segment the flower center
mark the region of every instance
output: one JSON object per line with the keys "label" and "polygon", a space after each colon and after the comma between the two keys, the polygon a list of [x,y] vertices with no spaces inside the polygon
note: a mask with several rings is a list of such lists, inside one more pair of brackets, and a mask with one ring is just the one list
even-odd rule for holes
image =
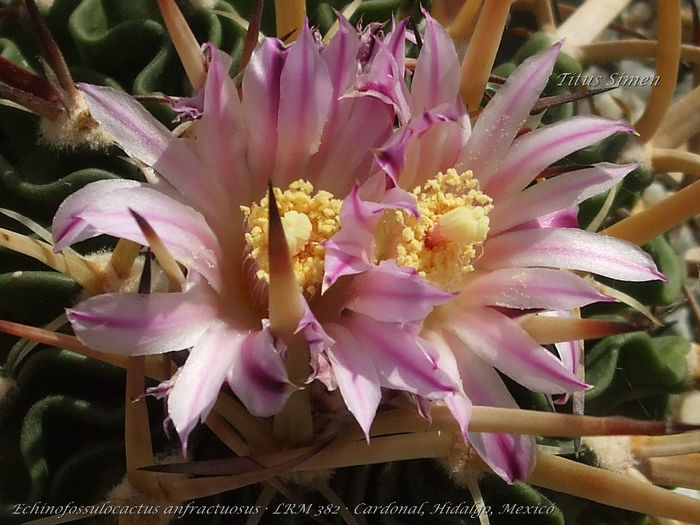
{"label": "flower center", "polygon": [[421,276],[449,291],[457,291],[461,288],[465,275],[473,270],[471,262],[478,254],[489,228],[488,214],[493,208],[492,199],[479,190],[478,182],[470,171],[459,174],[453,169],[448,169],[446,173],[439,173],[423,185],[415,188],[411,193],[415,196],[420,215],[418,219],[403,211],[393,210],[386,212],[377,235],[377,253],[380,259],[396,259],[397,264],[415,268]]}
{"label": "flower center", "polygon": [[[314,194],[313,185],[308,181],[296,180],[284,192],[279,188],[274,188],[275,197],[283,225],[296,276],[302,292],[308,297],[314,296],[320,289],[324,271],[325,248],[322,244],[340,229],[339,212],[342,202],[327,191],[319,191]],[[248,260],[252,260],[256,279],[269,284],[268,243],[268,198],[264,197],[259,203],[255,203],[248,207],[240,207],[246,218],[245,250]]]}

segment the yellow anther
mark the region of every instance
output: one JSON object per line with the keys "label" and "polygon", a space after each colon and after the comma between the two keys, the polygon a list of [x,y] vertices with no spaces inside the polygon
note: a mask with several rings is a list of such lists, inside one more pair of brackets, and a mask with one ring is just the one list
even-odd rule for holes
{"label": "yellow anther", "polygon": [[291,256],[295,256],[303,250],[310,238],[312,227],[311,222],[307,215],[291,210],[284,214],[281,220],[283,225],[286,238],[289,248]]}
{"label": "yellow anther", "polygon": [[489,220],[483,207],[477,207],[465,206],[454,209],[440,217],[438,223],[428,236],[428,241],[434,244],[444,240],[451,241],[460,244],[470,244],[482,242],[485,240],[489,227]]}
{"label": "yellow anther", "polygon": [[[289,188],[283,192],[280,188],[274,188],[275,197],[280,214],[298,282],[303,292],[308,296],[313,296],[321,287],[324,269],[325,248],[321,245],[335,234],[340,227],[339,216],[341,201],[328,192],[320,191],[314,194],[313,185],[307,181],[299,180],[290,184]],[[268,264],[268,198],[264,197],[260,202],[241,208],[247,220],[247,232],[245,236],[247,256],[255,261],[255,278],[269,283]]]}
{"label": "yellow anther", "polygon": [[460,290],[465,275],[473,270],[471,261],[478,256],[479,245],[485,240],[489,225],[488,214],[493,207],[490,198],[479,190],[478,182],[469,171],[459,174],[452,168],[445,173],[439,173],[420,187],[415,188],[411,193],[415,196],[420,216],[418,220],[404,212],[392,210],[386,213],[377,238],[377,252],[380,259],[396,259],[397,265],[414,267],[421,276],[449,291]]}

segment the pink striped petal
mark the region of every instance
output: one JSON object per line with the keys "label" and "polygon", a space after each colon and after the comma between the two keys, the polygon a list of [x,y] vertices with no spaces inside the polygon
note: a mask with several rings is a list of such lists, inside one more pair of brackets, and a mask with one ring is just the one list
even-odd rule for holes
{"label": "pink striped petal", "polygon": [[[468,439],[480,456],[492,469],[496,474],[509,483],[519,480],[527,480],[535,465],[536,453],[534,437],[524,435],[468,432]],[[466,394],[474,405],[510,408],[519,408],[494,369],[471,352],[469,348],[458,339],[445,334],[457,361]]]}
{"label": "pink striped petal", "polygon": [[665,278],[656,268],[654,261],[649,255],[633,244],[619,239],[576,229],[560,228],[544,228],[540,229],[520,230],[503,233],[487,241],[484,248],[484,255],[478,262],[479,268],[530,267],[541,266],[586,271],[604,276],[627,281],[645,281]]}
{"label": "pink striped petal", "polygon": [[184,365],[180,370],[168,398],[168,412],[182,443],[182,453],[186,455],[189,434],[199,422],[205,420],[216,400],[228,370],[233,366],[238,356],[234,349],[241,346],[246,334],[235,330],[222,323],[215,323],[203,336],[190,353]]}
{"label": "pink striped petal", "polygon": [[288,51],[277,38],[265,38],[257,47],[243,73],[242,80],[242,107],[248,133],[248,141],[247,145],[248,155],[247,161],[250,167],[250,172],[256,174],[256,178],[266,182],[273,179],[277,146],[277,129],[280,94],[280,79]]}
{"label": "pink striped petal", "polygon": [[[489,308],[467,308],[453,314],[448,330],[458,338],[480,358],[529,389],[548,394],[556,394],[585,389],[587,385],[581,382],[551,353],[539,345],[516,323],[504,315]],[[466,392],[469,396],[469,390],[463,378]]]}
{"label": "pink striped petal", "polygon": [[328,241],[324,243],[326,250],[322,291],[323,293],[342,276],[355,274],[366,270],[374,265],[375,251],[375,231],[384,211],[388,209],[403,209],[415,216],[417,212],[415,200],[410,194],[398,187],[384,192],[381,198],[383,202],[366,201],[361,198],[362,187],[356,185],[348,197],[343,202],[340,212],[341,229]]}
{"label": "pink striped petal", "polygon": [[94,296],[67,310],[67,315],[78,338],[90,347],[103,351],[127,355],[150,355],[185,349],[195,345],[217,316],[215,297],[206,286],[200,285],[182,293],[131,294],[113,293]]}
{"label": "pink striped petal", "polygon": [[[433,111],[427,111],[419,117],[412,118],[406,125],[399,129],[389,141],[377,153],[377,162],[395,183],[399,183],[404,188],[412,188],[426,179],[434,176],[439,170],[454,166],[455,157],[442,158],[442,152],[454,154],[465,143],[468,136],[468,126],[463,114],[454,107],[443,106]],[[440,138],[444,142],[437,142]]]}
{"label": "pink striped petal", "polygon": [[433,309],[435,305],[444,303],[455,295],[447,293],[433,286],[423,279],[419,277],[415,271],[409,273],[397,266],[394,261],[382,261],[379,266],[374,267],[354,277],[350,286],[349,299],[345,305],[349,309],[368,316],[380,321],[395,322],[409,322],[422,321]]}
{"label": "pink striped petal", "polygon": [[245,141],[244,132],[240,125],[241,105],[235,84],[229,73],[232,61],[231,56],[208,44],[204,46],[210,56],[204,90],[204,100],[203,115],[197,124],[196,139],[200,157],[217,176],[227,190],[229,198],[234,203],[247,204],[254,200],[261,190],[265,187],[266,181],[258,181],[256,192],[251,191],[254,180],[246,169],[244,151]]}
{"label": "pink striped petal", "polygon": [[445,103],[454,104],[458,96],[460,66],[456,51],[452,40],[444,28],[437,23],[426,11],[426,26],[422,41],[423,45],[417,61],[411,84],[411,111],[414,116]]}
{"label": "pink striped petal", "polygon": [[351,88],[355,80],[359,66],[357,60],[357,56],[360,49],[360,40],[356,30],[352,26],[344,17],[338,15],[338,31],[322,51],[321,58],[326,64],[335,100]]}
{"label": "pink striped petal", "polygon": [[637,167],[637,164],[625,165],[619,165],[607,163],[602,163],[592,167],[578,170],[563,174],[534,185],[521,192],[499,202],[490,215],[490,235],[494,235],[530,220],[580,203],[584,200],[607,190],[619,183],[627,174]]}
{"label": "pink striped petal", "polygon": [[337,343],[326,352],[331,364],[336,381],[348,410],[353,414],[363,431],[368,442],[370,428],[380,402],[381,394],[379,378],[373,362],[347,328],[336,324],[330,324],[326,328]]}
{"label": "pink striped petal", "polygon": [[525,187],[543,170],[556,161],[578,150],[600,141],[617,132],[634,132],[628,124],[591,116],[575,116],[525,134],[516,139],[500,164],[492,174],[476,172],[485,192],[497,200],[515,194]]}
{"label": "pink striped petal", "polygon": [[305,178],[303,171],[309,158],[318,150],[321,136],[331,106],[332,92],[331,80],[326,64],[320,57],[318,47],[307,24],[304,24],[298,38],[289,48],[289,52],[280,77],[279,113],[277,123],[277,153],[275,161],[276,170],[273,179],[276,185],[284,187],[298,178]]}
{"label": "pink striped petal", "polygon": [[[295,389],[288,379],[284,363],[268,325],[264,323],[263,330],[250,333],[245,338],[236,340],[234,344],[228,346],[228,350],[232,355],[230,359],[232,366],[227,368],[226,380],[232,390],[252,415],[260,417],[268,417],[274,415],[282,409],[287,399]],[[226,346],[226,340],[222,340],[221,345]]]}
{"label": "pink striped petal", "polygon": [[494,163],[503,158],[520,128],[524,123],[548,80],[561,45],[560,42],[548,50],[525,60],[517,69],[512,72],[505,83],[487,105],[475,124],[471,137],[460,158],[460,168],[473,170],[476,176],[480,177],[490,163]]}
{"label": "pink striped petal", "polygon": [[462,292],[462,297],[467,304],[500,306],[505,308],[560,310],[570,309],[601,301],[611,301],[614,300],[600,293],[588,282],[575,274],[560,270],[540,268],[505,268],[479,274],[477,273]]}
{"label": "pink striped petal", "polygon": [[435,355],[435,351],[430,346],[428,342],[419,338],[406,326],[378,321],[363,315],[354,313],[342,322],[352,333],[362,347],[368,354],[374,363],[382,386],[405,391],[431,399],[442,399],[449,393],[458,392],[458,386],[448,373],[439,368],[429,355]]}
{"label": "pink striped petal", "polygon": [[150,186],[132,181],[106,180],[91,183],[67,198],[58,209],[53,222],[54,247],[57,251],[76,242],[102,234],[128,239],[144,245],[149,244],[130,211],[131,209],[145,218],[175,258],[187,267],[203,275],[216,290],[220,287],[220,277],[218,268],[219,248],[218,241],[204,218],[198,211],[171,198]]}
{"label": "pink striped petal", "polygon": [[187,140],[177,138],[164,126],[149,113],[134,98],[123,92],[111,88],[82,84],[77,85],[83,94],[92,115],[121,148],[131,157],[151,167],[176,188],[187,198],[203,209],[225,209],[227,205],[226,199],[218,179],[207,170],[202,162],[187,145]]}
{"label": "pink striped petal", "polygon": [[374,45],[377,50],[372,60],[358,77],[354,92],[350,92],[345,96],[369,96],[374,97],[392,106],[400,123],[405,124],[410,118],[409,92],[404,80],[405,30],[407,21],[403,20],[398,25],[383,41],[376,39]]}

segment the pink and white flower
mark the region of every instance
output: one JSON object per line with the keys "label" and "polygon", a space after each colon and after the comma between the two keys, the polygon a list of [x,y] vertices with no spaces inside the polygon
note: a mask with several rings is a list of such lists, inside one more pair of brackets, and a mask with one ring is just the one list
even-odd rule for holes
{"label": "pink and white flower", "polygon": [[[242,76],[241,96],[229,75],[230,57],[209,46],[206,86],[189,112],[200,116],[185,133],[176,137],[126,94],[103,87],[80,85],[93,116],[127,154],[158,174],[152,182],[104,181],[89,185],[68,198],[55,215],[54,232],[56,250],[101,233],[149,245],[131,211],[143,217],[187,273],[182,291],[145,294],[104,294],[86,300],[67,312],[78,338],[97,349],[135,356],[191,349],[169,392],[168,412],[183,443],[199,420],[207,416],[225,380],[252,414],[263,417],[278,413],[295,388],[286,371],[287,348],[267,322],[268,245],[266,185],[273,183],[299,287],[298,298],[305,312],[297,325],[310,350],[309,377],[338,390],[367,437],[381,399],[381,387],[412,393],[423,408],[427,399],[446,403],[466,438],[471,404],[515,406],[496,369],[535,391],[563,395],[587,387],[575,378],[572,358],[559,359],[535,342],[516,322],[517,311],[564,311],[606,298],[583,279],[562,269],[583,270],[627,281],[661,278],[650,258],[631,244],[579,230],[571,220],[577,203],[616,184],[634,167],[602,164],[530,186],[540,171],[565,155],[630,127],[603,119],[580,117],[516,136],[550,74],[559,47],[527,60],[510,78],[479,117],[473,129],[458,96],[459,66],[453,44],[443,29],[429,17],[410,89],[406,85],[404,22],[383,38],[366,32],[359,36],[345,20],[326,48],[319,45],[307,27],[289,47],[269,37],[258,46]],[[527,478],[534,462],[534,442],[530,437],[469,433],[469,439],[493,469],[507,480]]]}

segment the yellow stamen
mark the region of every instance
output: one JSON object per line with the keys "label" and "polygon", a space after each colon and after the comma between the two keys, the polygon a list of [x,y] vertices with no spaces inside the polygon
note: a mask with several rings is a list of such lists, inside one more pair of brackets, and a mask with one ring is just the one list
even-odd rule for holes
{"label": "yellow stamen", "polygon": [[[325,248],[321,245],[340,229],[339,214],[341,202],[326,191],[319,191],[314,195],[313,186],[308,182],[299,180],[292,183],[285,192],[275,187],[274,195],[281,215],[288,247],[293,259],[293,267],[300,290],[308,297],[314,296],[320,289],[324,271]],[[269,283],[268,248],[268,196],[250,207],[241,207],[247,220],[247,231],[245,235],[247,256],[253,260],[257,269],[256,278]]]}
{"label": "yellow stamen", "polygon": [[174,0],[158,0],[158,5],[169,34],[182,63],[188,78],[195,92],[199,91],[204,85],[206,74],[204,63],[204,57],[200,46],[188,25],[182,13]]}
{"label": "yellow stamen", "polygon": [[510,8],[510,0],[490,0],[484,4],[476,24],[473,36],[461,66],[460,96],[470,111],[475,111],[479,109],[486,84],[488,80],[501,39]]}
{"label": "yellow stamen", "polygon": [[473,268],[470,263],[478,255],[479,245],[485,238],[488,228],[488,213],[492,210],[491,199],[479,190],[478,183],[470,171],[460,174],[450,168],[445,174],[441,173],[413,190],[420,216],[416,218],[403,211],[389,210],[385,215],[377,234],[377,255],[379,259],[396,259],[397,265],[415,268],[421,276],[450,291],[458,291],[462,285],[464,278]]}
{"label": "yellow stamen", "polygon": [[644,142],[648,141],[653,135],[664,117],[674,95],[679,67],[681,51],[681,0],[666,0],[658,5],[658,23],[659,31],[655,74],[660,78],[660,82],[652,86],[650,96],[643,114],[634,126]]}
{"label": "yellow stamen", "polygon": [[298,36],[300,30],[303,26],[306,14],[306,9],[305,0],[275,0],[275,10],[276,28],[278,39],[288,35],[286,42],[291,44]]}
{"label": "yellow stamen", "polygon": [[700,213],[700,181],[697,181],[643,211],[625,219],[602,231],[600,233],[627,240],[636,244],[641,245],[680,224],[694,217]]}

